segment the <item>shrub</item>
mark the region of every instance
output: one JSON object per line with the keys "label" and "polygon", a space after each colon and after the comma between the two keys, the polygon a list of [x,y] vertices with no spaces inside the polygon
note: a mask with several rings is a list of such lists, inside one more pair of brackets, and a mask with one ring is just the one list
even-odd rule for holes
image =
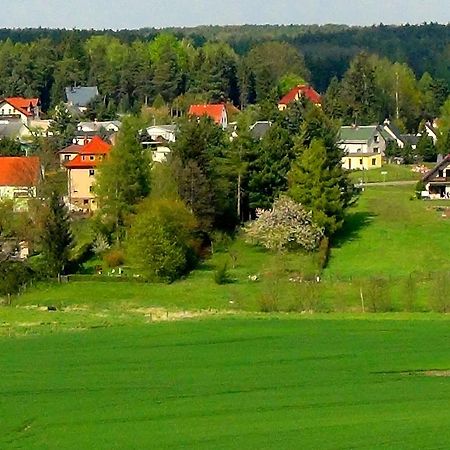
{"label": "shrub", "polygon": [[404,300],[403,304],[405,311],[411,312],[415,311],[416,307],[418,294],[417,279],[415,274],[411,274],[405,278],[402,288],[402,292]]}
{"label": "shrub", "polygon": [[296,284],[295,297],[295,301],[292,309],[299,312],[319,312],[322,308],[318,283],[314,282],[299,282]]}
{"label": "shrub", "polygon": [[264,282],[263,291],[261,295],[258,300],[259,308],[261,312],[275,312],[279,310],[279,284],[280,278],[278,274],[268,274]]}
{"label": "shrub", "polygon": [[323,237],[320,243],[317,253],[317,258],[318,264],[317,264],[320,269],[324,269],[326,266],[328,262],[330,250],[329,240],[327,237]]}
{"label": "shrub", "polygon": [[105,235],[101,234],[97,234],[92,244],[92,250],[95,255],[100,255],[104,253],[111,248],[110,247],[110,246],[107,239]]}
{"label": "shrub", "polygon": [[104,254],[103,259],[107,267],[112,268],[116,268],[123,265],[125,261],[125,258],[123,250],[118,248],[113,248],[106,253]]}
{"label": "shrub", "polygon": [[214,279],[215,283],[221,285],[230,282],[230,276],[229,276],[227,263],[222,263],[214,272]]}
{"label": "shrub", "polygon": [[284,249],[290,250],[301,249],[312,251],[316,249],[323,235],[323,230],[313,223],[312,217],[312,213],[305,210],[302,205],[297,203],[288,197],[283,196],[274,202],[272,210],[257,210],[257,219],[245,227],[245,230],[248,240],[262,245],[268,249],[280,251]]}
{"label": "shrub", "polygon": [[369,307],[372,312],[386,312],[392,310],[392,306],[391,295],[389,287],[389,283],[387,279],[379,277],[370,278],[363,292],[367,306]]}
{"label": "shrub", "polygon": [[154,281],[162,281],[171,282],[178,278],[188,271],[195,260],[193,253],[195,245],[194,232],[196,228],[196,222],[194,217],[181,200],[155,199],[150,198],[143,202],[131,226],[127,241],[127,253],[132,265],[136,267],[147,280]]}
{"label": "shrub", "polygon": [[431,292],[430,299],[430,305],[433,311],[442,313],[446,313],[450,312],[450,273],[445,272],[443,273],[438,273],[433,276]]}
{"label": "shrub", "polygon": [[27,264],[23,262],[13,261],[4,261],[0,263],[0,296],[12,295],[18,293],[23,286],[28,282],[32,280],[34,275],[33,272]]}

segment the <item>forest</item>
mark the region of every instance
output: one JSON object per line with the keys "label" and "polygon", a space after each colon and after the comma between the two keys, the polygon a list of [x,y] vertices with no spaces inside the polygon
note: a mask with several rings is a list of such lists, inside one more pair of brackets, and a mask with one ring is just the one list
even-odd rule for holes
{"label": "forest", "polygon": [[[341,92],[354,81],[346,79],[346,73],[360,54],[369,56],[358,62],[375,81],[380,94],[372,89],[370,95],[377,97],[378,104],[371,113],[358,113],[356,120],[363,122],[371,116],[380,120],[397,112],[397,119],[407,112],[407,117],[402,117],[403,127],[412,132],[424,117],[436,116],[448,93],[450,82],[450,27],[432,23],[422,25],[351,27],[334,25],[316,26],[254,26],[204,27],[160,30],[152,29],[111,31],[30,29],[18,30],[0,29],[0,93],[4,96],[39,96],[45,112],[63,100],[64,87],[72,85],[97,85],[102,97],[94,109],[99,119],[113,116],[118,112],[138,112],[143,104],[149,105],[165,103],[177,111],[184,111],[190,103],[204,101],[215,102],[229,100],[240,108],[267,100],[273,101],[296,83],[307,81],[323,94],[330,90],[334,110],[331,115],[349,122],[355,119],[354,111],[341,111],[335,100],[337,91]],[[402,105],[394,105],[392,99],[399,88]],[[342,103],[350,103],[346,97]]]}

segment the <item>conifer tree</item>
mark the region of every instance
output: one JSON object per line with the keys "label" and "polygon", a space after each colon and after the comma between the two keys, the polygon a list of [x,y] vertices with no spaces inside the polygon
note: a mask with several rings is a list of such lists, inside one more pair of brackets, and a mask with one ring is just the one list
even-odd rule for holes
{"label": "conifer tree", "polygon": [[72,239],[67,209],[62,199],[55,190],[50,195],[44,209],[44,216],[42,221],[41,242],[41,249],[45,262],[46,271],[49,276],[56,276],[64,273],[69,257],[69,251]]}
{"label": "conifer tree", "polygon": [[122,228],[128,215],[134,211],[134,206],[150,193],[150,172],[151,164],[149,155],[142,149],[138,137],[138,133],[140,126],[139,120],[129,117],[124,120],[116,143],[112,148],[107,158],[100,167],[97,177],[95,189],[98,196],[102,215],[115,231],[117,241],[122,239]]}
{"label": "conifer tree", "polygon": [[313,212],[314,223],[324,228],[326,236],[332,236],[342,226],[345,212],[350,200],[350,184],[345,185],[346,179],[344,172],[340,164],[334,164],[328,155],[324,142],[319,139],[313,139],[310,145],[306,148],[296,149],[300,156],[294,163],[289,175],[289,194],[291,198]]}

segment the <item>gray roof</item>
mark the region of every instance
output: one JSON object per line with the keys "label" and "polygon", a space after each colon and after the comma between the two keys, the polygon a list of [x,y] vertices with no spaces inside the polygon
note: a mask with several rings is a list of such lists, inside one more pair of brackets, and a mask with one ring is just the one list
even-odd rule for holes
{"label": "gray roof", "polygon": [[18,137],[21,127],[22,129],[23,123],[19,120],[17,121],[10,121],[6,123],[0,123],[0,139],[6,137],[10,138],[14,138]]}
{"label": "gray roof", "polygon": [[69,103],[76,106],[86,107],[93,99],[99,95],[98,87],[94,86],[78,86],[76,87],[66,87],[65,90],[67,101]]}
{"label": "gray roof", "polygon": [[419,138],[419,137],[413,134],[403,134],[402,133],[401,138],[405,144],[413,145],[417,145]]}
{"label": "gray roof", "polygon": [[261,140],[273,124],[269,121],[256,121],[250,128],[250,132],[253,138],[257,140]]}

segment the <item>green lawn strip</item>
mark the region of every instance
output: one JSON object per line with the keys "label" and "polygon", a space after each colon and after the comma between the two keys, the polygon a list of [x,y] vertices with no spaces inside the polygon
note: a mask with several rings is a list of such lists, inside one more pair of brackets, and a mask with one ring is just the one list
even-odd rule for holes
{"label": "green lawn strip", "polygon": [[366,183],[379,182],[407,181],[420,180],[423,176],[423,174],[412,171],[413,166],[405,165],[388,164],[380,168],[362,171],[361,170],[357,170],[349,172],[350,179],[355,183],[359,183],[362,181]]}
{"label": "green lawn strip", "polygon": [[2,339],[2,376],[0,380],[0,448],[159,448],[224,448],[445,448],[450,438],[449,424],[450,378],[426,376],[423,371],[449,369],[450,352],[448,320],[384,320],[377,316],[367,320],[298,320],[274,318],[263,320],[245,318],[164,323],[151,325],[90,330],[84,333],[70,333]]}

